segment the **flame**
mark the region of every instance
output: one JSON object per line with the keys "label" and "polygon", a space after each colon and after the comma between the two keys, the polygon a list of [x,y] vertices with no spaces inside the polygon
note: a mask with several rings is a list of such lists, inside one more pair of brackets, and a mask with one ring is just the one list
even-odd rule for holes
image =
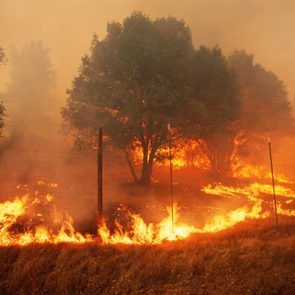
{"label": "flame", "polygon": [[[261,184],[256,182],[251,184],[247,186],[241,187],[226,186],[221,184],[220,183],[214,186],[210,184],[202,188],[202,191],[208,194],[221,196],[230,198],[238,195],[242,195],[246,196],[250,199],[256,199],[262,193],[269,194],[273,194],[273,186],[269,184]],[[279,195],[290,198],[295,198],[295,192],[290,188],[285,187],[281,185],[276,185],[275,188],[276,194]]]}
{"label": "flame", "polygon": [[[210,164],[208,158],[202,151],[199,144],[195,141],[191,140],[184,141],[179,139],[175,141],[171,151],[172,155],[172,164],[175,170],[186,167],[194,167],[199,168],[203,170],[210,170]],[[163,146],[157,151],[158,155],[161,155],[162,161],[156,162],[155,165],[161,167],[167,167],[171,164],[168,156],[169,154],[169,146]],[[133,160],[138,166],[142,162],[143,156],[142,152],[142,148],[138,141],[134,143],[135,148],[133,154]],[[149,151],[152,149],[149,147]]]}
{"label": "flame", "polygon": [[[46,224],[39,224],[34,227],[31,223],[35,217],[39,223],[44,221],[42,212],[35,212],[37,208],[46,206],[54,200],[54,198],[51,194],[42,195],[37,191],[32,195],[26,194],[22,197],[16,197],[13,199],[0,204],[0,246],[19,245],[26,245],[32,243],[55,243],[68,242],[83,243],[93,240],[89,235],[83,235],[74,230],[72,218],[67,214],[63,214],[64,218],[58,222],[56,218],[52,218],[54,224],[59,228],[56,230],[48,228]],[[36,185],[43,185],[40,181]],[[25,222],[19,220],[24,219]]]}
{"label": "flame", "polygon": [[228,228],[233,226],[238,223],[245,221],[247,219],[264,219],[268,217],[269,217],[270,213],[268,212],[262,212],[262,202],[261,200],[254,204],[254,205],[251,209],[247,206],[232,211],[225,215],[221,215],[217,216],[214,217],[212,222],[208,224],[207,223],[201,231],[202,232],[217,232]]}
{"label": "flame", "polygon": [[[174,203],[173,210],[174,219],[172,224],[172,207],[167,207],[167,216],[162,219],[159,223],[146,223],[140,215],[127,211],[126,216],[129,224],[122,224],[116,220],[114,231],[109,228],[105,220],[97,230],[103,244],[133,244],[137,245],[150,244],[160,244],[166,241],[173,241],[185,239],[194,233],[212,233],[224,230],[244,221],[251,219],[263,219],[268,218],[273,210],[271,201],[263,200],[263,194],[272,195],[272,186],[268,184],[253,183],[247,186],[239,187],[227,186],[220,184],[214,186],[210,185],[203,187],[202,191],[207,194],[231,198],[242,197],[248,203],[242,207],[213,216],[211,220],[207,221],[204,225],[197,227],[194,225],[183,223],[180,218],[180,206]],[[71,216],[65,212],[58,212],[54,203],[54,197],[52,194],[42,193],[38,190],[32,192],[28,185],[18,187],[26,192],[22,197],[17,196],[13,199],[0,204],[0,246],[19,245],[26,245],[32,243],[79,243],[96,242],[96,237],[78,232],[73,225],[73,220]],[[290,188],[280,185],[276,186],[277,195],[284,197],[284,206],[292,206],[292,202],[295,195],[294,191]],[[282,201],[279,200],[277,208],[278,214],[288,216],[295,216],[295,210],[282,207]],[[37,186],[52,188],[57,187],[39,182]]]}
{"label": "flame", "polygon": [[167,209],[168,216],[162,220],[159,224],[156,225],[152,223],[146,224],[142,218],[137,214],[128,213],[131,218],[131,231],[125,231],[123,227],[120,223],[116,223],[116,229],[112,235],[105,222],[101,226],[98,231],[103,243],[108,244],[114,244],[118,243],[127,244],[159,244],[165,241],[173,241],[186,238],[192,233],[197,231],[194,226],[187,225],[178,223],[179,217],[179,207],[175,203],[173,207],[174,213],[174,223],[172,223],[172,212],[171,207]]}
{"label": "flame", "polygon": [[[261,180],[270,180],[272,179],[272,175],[270,171],[265,167],[261,165],[251,165],[243,164],[242,162],[238,162],[237,164],[232,165],[233,177],[238,178],[253,178]],[[275,178],[276,182],[279,183],[285,184],[290,183],[288,184],[292,183],[286,176],[280,173],[276,173]]]}
{"label": "flame", "polygon": [[277,213],[281,215],[290,216],[295,216],[295,210],[289,209],[283,209],[281,203],[278,203],[277,208]]}
{"label": "flame", "polygon": [[183,224],[178,224],[179,216],[179,207],[175,204],[174,209],[175,224],[172,225],[171,208],[167,208],[168,216],[162,220],[159,224],[155,225],[151,223],[149,224],[145,224],[142,218],[138,215],[129,213],[132,219],[132,231],[124,231],[123,226],[117,222],[117,228],[113,234],[109,233],[111,232],[104,221],[98,231],[103,243],[106,244],[159,244],[165,241],[172,241],[185,239],[193,233],[211,233],[221,231],[231,227],[239,223],[249,219],[264,219],[270,216],[270,212],[263,212],[261,200],[255,202],[252,207],[247,206],[231,211],[224,215],[216,215],[211,222],[206,224],[200,228],[196,228],[195,226]]}
{"label": "flame", "polygon": [[[253,207],[251,212],[249,212],[248,217],[253,218],[259,217],[260,218],[265,218],[269,216],[269,212],[262,212],[262,203],[268,203],[260,198],[259,197],[261,193],[272,195],[273,193],[273,189],[272,185],[266,184],[254,183],[250,185],[243,187],[239,187],[225,186],[221,184],[214,186],[210,185],[203,187],[202,191],[208,194],[213,195],[217,195],[231,198],[240,195],[245,196],[251,201],[256,202],[255,206]],[[275,188],[277,198],[280,197],[289,198],[283,202],[288,205],[293,203],[293,198],[295,198],[295,192],[291,188],[285,187],[281,185],[276,185]],[[278,201],[277,204],[277,213],[281,215],[288,216],[295,216],[295,210],[291,209],[282,209],[282,202]],[[218,226],[223,223],[224,215],[219,218],[215,218],[217,226],[216,227],[219,231],[223,228]],[[238,220],[239,215],[242,218],[243,214],[240,208],[230,214],[234,213],[237,217],[237,218],[232,218],[232,220]],[[204,230],[210,231],[209,226]],[[231,226],[230,223],[227,223],[228,226]]]}

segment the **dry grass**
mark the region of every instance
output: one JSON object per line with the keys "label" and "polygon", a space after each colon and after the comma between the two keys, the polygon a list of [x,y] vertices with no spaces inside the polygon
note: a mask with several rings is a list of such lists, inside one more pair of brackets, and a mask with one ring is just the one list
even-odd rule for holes
{"label": "dry grass", "polygon": [[218,234],[196,235],[187,240],[174,243],[169,243],[159,246],[100,246],[92,244],[84,245],[32,245],[24,247],[9,247],[0,249],[0,295],[13,294],[72,294],[166,294],[295,294],[295,228],[294,221],[287,220],[276,230],[266,221],[258,221],[241,224],[230,230]]}

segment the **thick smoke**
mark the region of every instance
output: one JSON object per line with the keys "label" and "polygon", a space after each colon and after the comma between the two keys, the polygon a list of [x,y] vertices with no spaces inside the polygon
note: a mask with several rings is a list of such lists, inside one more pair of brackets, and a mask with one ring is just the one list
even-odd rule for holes
{"label": "thick smoke", "polygon": [[[134,10],[141,10],[152,18],[172,15],[183,20],[190,26],[195,47],[202,45],[211,47],[218,44],[226,55],[235,49],[243,49],[255,55],[255,60],[274,72],[286,83],[290,98],[295,94],[295,41],[293,34],[295,23],[295,2],[286,0],[280,1],[273,0],[255,1],[234,0],[208,1],[145,0],[141,1],[127,0],[123,5],[118,1],[74,0],[28,0],[24,1],[12,0],[2,0],[0,6],[0,46],[4,48],[8,58],[8,64],[0,69],[0,91],[9,106],[10,101],[5,96],[10,79],[12,48],[20,49],[27,42],[40,39],[50,50],[50,56],[56,72],[56,86],[51,97],[54,103],[51,107],[50,122],[33,124],[28,131],[39,130],[37,137],[24,136],[22,128],[16,128],[5,144],[1,162],[1,178],[0,193],[6,197],[17,184],[37,181],[40,177],[48,181],[56,181],[60,183],[61,204],[74,211],[79,202],[79,215],[90,215],[88,207],[95,207],[96,181],[95,153],[90,153],[85,156],[73,151],[70,138],[65,138],[61,131],[60,107],[65,104],[65,90],[71,86],[71,81],[77,72],[81,58],[89,49],[92,35],[97,32],[99,39],[104,38],[107,22],[114,20],[120,21]],[[130,178],[128,170],[120,156],[114,157],[108,153],[106,163],[106,193],[111,201],[118,202],[123,196],[122,187],[116,184],[121,179],[126,180]],[[281,149],[281,157],[276,159],[290,163],[290,142]],[[7,122],[9,128],[9,121],[13,121],[13,115],[8,114]],[[128,194],[137,194],[127,188]],[[121,165],[121,170],[115,169],[116,165]],[[29,109],[39,106],[31,105]],[[168,194],[163,190],[163,196]],[[165,170],[164,177],[168,176]],[[153,197],[153,192],[148,193]]]}

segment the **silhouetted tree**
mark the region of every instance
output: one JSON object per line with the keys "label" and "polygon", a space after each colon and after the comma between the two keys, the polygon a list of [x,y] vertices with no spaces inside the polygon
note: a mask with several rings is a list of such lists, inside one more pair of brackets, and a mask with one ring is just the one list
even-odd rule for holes
{"label": "silhouetted tree", "polygon": [[201,47],[196,52],[192,64],[192,73],[191,77],[192,89],[192,95],[185,108],[182,124],[182,132],[185,137],[196,140],[204,154],[206,155],[210,163],[212,172],[218,175],[224,175],[229,171],[231,163],[234,146],[234,136],[232,133],[235,123],[240,118],[240,102],[238,98],[238,94],[239,88],[233,71],[228,67],[226,59],[222,54],[221,49],[217,47],[210,49],[205,47]]}
{"label": "silhouetted tree", "polygon": [[266,137],[270,137],[278,141],[284,137],[294,135],[294,119],[292,115],[292,109],[283,82],[272,72],[267,70],[261,65],[254,62],[254,56],[248,54],[244,51],[236,50],[229,56],[228,61],[229,66],[236,74],[241,90],[239,95],[239,99],[241,104],[241,117],[235,127],[235,141],[236,145],[235,150],[237,156],[249,155],[249,145],[256,154],[261,148],[261,144],[266,145]]}
{"label": "silhouetted tree", "polygon": [[[109,136],[112,144],[124,152],[135,182],[145,185],[149,185],[151,180],[153,163],[161,158],[160,148],[167,144],[167,123],[173,121],[175,125],[179,117],[179,110],[184,102],[188,93],[189,67],[193,50],[190,30],[184,23],[172,17],[153,20],[139,12],[135,12],[124,20],[122,24],[116,22],[108,24],[106,38],[100,42],[96,37],[93,38],[90,55],[83,57],[78,76],[74,79],[72,87],[68,92],[67,105],[62,111],[62,116],[71,126],[78,145],[83,144],[94,146],[98,126],[102,126]],[[139,147],[142,152],[142,169],[140,179],[136,175],[133,165],[132,154]]]}

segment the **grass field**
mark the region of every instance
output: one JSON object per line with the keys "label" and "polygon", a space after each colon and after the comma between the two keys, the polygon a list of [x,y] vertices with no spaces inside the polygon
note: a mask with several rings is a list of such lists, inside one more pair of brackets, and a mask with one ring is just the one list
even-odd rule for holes
{"label": "grass field", "polygon": [[271,220],[258,220],[240,224],[229,230],[215,234],[194,235],[187,240],[175,242],[168,242],[158,246],[147,246],[105,245],[87,244],[31,245],[23,247],[0,247],[0,294],[39,294],[187,294],[295,294],[295,224],[293,219],[285,219],[276,230],[271,224]]}

